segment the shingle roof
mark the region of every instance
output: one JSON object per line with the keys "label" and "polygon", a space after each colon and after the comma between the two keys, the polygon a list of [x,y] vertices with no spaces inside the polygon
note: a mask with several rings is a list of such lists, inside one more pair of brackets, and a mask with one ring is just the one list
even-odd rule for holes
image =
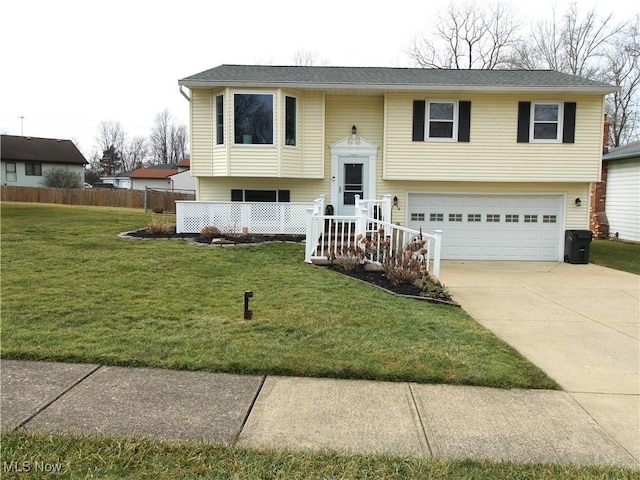
{"label": "shingle roof", "polygon": [[604,161],[636,157],[640,157],[640,141],[636,141],[620,147],[611,150],[606,154],[602,157]]}
{"label": "shingle roof", "polygon": [[172,175],[178,173],[178,168],[168,168],[164,167],[162,168],[140,168],[135,170],[131,173],[130,178],[139,178],[156,179],[160,179],[167,178]]}
{"label": "shingle roof", "polygon": [[305,88],[338,88],[404,90],[458,90],[547,91],[609,93],[614,91],[618,88],[608,84],[550,70],[467,70],[371,67],[316,67],[241,65],[222,65],[179,80],[179,84],[190,88],[224,86],[259,86]]}
{"label": "shingle roof", "polygon": [[66,164],[77,164],[84,165],[88,163],[86,159],[71,140],[65,140],[7,135],[0,135],[0,153],[3,161],[21,161]]}

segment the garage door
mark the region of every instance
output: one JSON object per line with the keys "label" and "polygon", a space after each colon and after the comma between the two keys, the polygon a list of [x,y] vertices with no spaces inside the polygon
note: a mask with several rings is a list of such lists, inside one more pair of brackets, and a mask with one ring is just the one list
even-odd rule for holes
{"label": "garage door", "polygon": [[422,227],[423,231],[430,233],[437,229],[443,230],[442,259],[493,260],[524,260],[555,261],[561,258],[559,250],[561,244],[564,220],[564,198],[560,195],[468,195],[421,194],[415,193],[409,195],[408,207],[409,213],[409,228],[418,229]]}

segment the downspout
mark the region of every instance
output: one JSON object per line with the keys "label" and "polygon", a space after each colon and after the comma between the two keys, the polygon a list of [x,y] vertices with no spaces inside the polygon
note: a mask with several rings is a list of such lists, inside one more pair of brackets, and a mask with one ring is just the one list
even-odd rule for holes
{"label": "downspout", "polygon": [[181,94],[187,101],[191,102],[191,99],[183,89],[183,87],[181,84],[179,87],[179,90]]}

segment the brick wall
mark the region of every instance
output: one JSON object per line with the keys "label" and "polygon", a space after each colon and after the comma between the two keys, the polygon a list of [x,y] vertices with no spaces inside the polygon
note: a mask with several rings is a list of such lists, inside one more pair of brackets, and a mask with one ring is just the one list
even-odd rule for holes
{"label": "brick wall", "polygon": [[[593,233],[593,237],[597,239],[603,239],[608,237],[609,229],[609,225],[605,210],[606,196],[607,162],[602,162],[601,169],[601,181],[592,183],[591,189],[590,208],[590,229]],[[608,152],[609,140],[609,122],[605,114],[603,126],[603,155]]]}

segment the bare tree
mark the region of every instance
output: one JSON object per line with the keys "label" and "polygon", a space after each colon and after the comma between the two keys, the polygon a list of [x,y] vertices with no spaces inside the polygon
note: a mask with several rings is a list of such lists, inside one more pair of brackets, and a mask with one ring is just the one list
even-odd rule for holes
{"label": "bare tree", "polygon": [[158,164],[167,163],[176,163],[183,159],[187,154],[188,148],[188,140],[186,125],[176,123],[175,119],[169,111],[166,109],[156,114],[150,137],[149,145],[152,163]]}
{"label": "bare tree", "polygon": [[148,155],[148,143],[146,138],[141,136],[136,136],[129,141],[126,145],[124,154],[123,163],[124,169],[128,171],[142,167],[146,160]]}
{"label": "bare tree", "polygon": [[613,39],[611,47],[606,56],[607,61],[605,70],[604,79],[619,86],[620,90],[609,96],[606,101],[606,109],[608,116],[610,128],[610,146],[617,147],[637,139],[640,120],[639,92],[640,88],[640,18],[637,14],[622,32]]}
{"label": "bare tree", "polygon": [[296,66],[306,66],[323,65],[327,65],[328,61],[319,59],[317,52],[300,49],[295,52],[292,57],[293,64]]}
{"label": "bare tree", "polygon": [[110,120],[108,121],[102,121],[98,126],[98,132],[96,138],[98,152],[103,152],[111,147],[121,156],[125,148],[126,132],[119,121]]}
{"label": "bare tree", "polygon": [[506,67],[512,54],[511,49],[515,46],[521,22],[518,17],[507,3],[498,1],[488,5],[469,1],[458,3],[452,1],[447,8],[435,16],[433,23],[425,35],[414,40],[410,50],[405,53],[419,66],[425,68],[438,68],[469,69],[473,68],[492,69]]}
{"label": "bare tree", "polygon": [[622,89],[606,99],[606,109],[610,123],[610,138],[611,146],[619,146],[634,138],[639,127],[638,110],[638,98],[640,87],[638,57],[638,17],[616,25],[611,14],[601,18],[593,8],[582,15],[577,5],[575,1],[559,19],[554,13],[552,19],[536,23],[531,30],[531,35],[519,44],[511,63],[512,68],[549,69],[615,84]]}

